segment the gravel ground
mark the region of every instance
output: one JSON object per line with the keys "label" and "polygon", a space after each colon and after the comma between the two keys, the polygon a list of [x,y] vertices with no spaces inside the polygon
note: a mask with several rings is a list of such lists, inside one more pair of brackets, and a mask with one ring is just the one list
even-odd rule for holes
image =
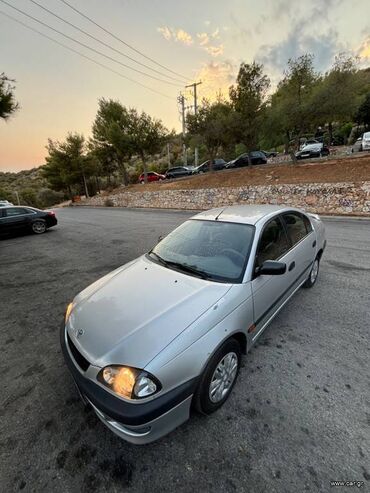
{"label": "gravel ground", "polygon": [[238,381],[230,398],[223,408],[209,418],[196,415],[170,435],[148,446],[137,447],[122,441],[104,427],[91,411],[84,410],[62,358],[59,346],[58,332],[66,305],[77,292],[99,277],[150,248],[160,234],[166,233],[191,215],[185,212],[142,210],[70,208],[57,211],[59,226],[44,235],[11,238],[0,241],[0,330],[2,386],[0,400],[0,491],[69,492],[121,492],[126,489],[135,492],[266,492],[334,491],[329,485],[332,480],[364,481],[361,491],[368,491],[370,478],[370,378],[369,363],[370,221],[326,219],[328,243],[317,284],[312,290],[300,290],[280,313],[245,359]]}

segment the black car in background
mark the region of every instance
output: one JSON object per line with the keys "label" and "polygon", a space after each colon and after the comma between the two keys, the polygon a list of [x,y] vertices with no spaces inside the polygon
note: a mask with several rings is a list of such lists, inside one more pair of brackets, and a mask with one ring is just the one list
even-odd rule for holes
{"label": "black car in background", "polygon": [[15,234],[19,232],[32,232],[36,234],[42,234],[49,228],[57,224],[57,219],[54,212],[50,211],[45,211],[25,206],[8,206],[0,208],[0,237],[9,234]]}
{"label": "black car in background", "polygon": [[[211,160],[207,160],[198,166],[194,168],[193,173],[195,174],[207,172],[211,170]],[[215,172],[216,171],[224,169],[227,163],[224,159],[220,158],[217,158],[212,160],[212,168]]]}
{"label": "black car in background", "polygon": [[330,152],[329,148],[325,145],[321,143],[317,142],[319,143],[309,144],[305,145],[302,149],[297,152],[296,152],[295,156],[297,160],[309,158],[315,158],[320,157],[327,156],[331,153]]}
{"label": "black car in background", "polygon": [[174,167],[167,170],[165,174],[166,178],[171,179],[169,178],[174,178],[191,175],[193,172],[193,168],[182,166],[178,166],[180,167]]}
{"label": "black car in background", "polygon": [[248,166],[249,164],[253,165],[262,164],[267,164],[267,159],[264,153],[260,151],[251,151],[251,152],[243,154],[226,164],[226,168],[235,168]]}
{"label": "black car in background", "polygon": [[278,152],[276,151],[269,151],[261,150],[261,151],[266,157],[267,158],[272,158],[277,156],[278,154]]}

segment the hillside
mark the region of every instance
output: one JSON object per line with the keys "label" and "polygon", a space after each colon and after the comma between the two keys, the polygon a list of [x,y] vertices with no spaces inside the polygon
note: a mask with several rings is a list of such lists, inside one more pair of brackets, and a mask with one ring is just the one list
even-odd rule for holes
{"label": "hillside", "polygon": [[47,182],[41,175],[41,167],[28,170],[23,170],[19,172],[0,172],[0,201],[5,199],[15,203],[17,199],[15,192],[18,192],[21,204],[23,204],[42,208],[52,205],[63,198],[63,194],[54,191],[50,189]]}
{"label": "hillside", "polygon": [[[290,184],[351,182],[370,181],[370,153],[366,154],[359,154],[339,159],[331,159],[326,161],[304,162],[297,164],[270,164],[232,170],[226,170],[183,178],[181,179],[150,183],[145,185],[131,185],[125,188],[131,191],[176,190],[209,188],[230,187],[249,185]],[[122,192],[122,186],[110,194]]]}

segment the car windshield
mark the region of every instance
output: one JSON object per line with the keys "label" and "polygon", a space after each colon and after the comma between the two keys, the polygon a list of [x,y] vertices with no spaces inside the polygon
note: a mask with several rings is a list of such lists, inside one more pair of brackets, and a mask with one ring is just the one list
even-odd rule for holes
{"label": "car windshield", "polygon": [[217,221],[199,220],[189,220],[173,231],[155,246],[148,255],[153,259],[169,268],[177,269],[192,275],[211,280],[227,282],[241,282],[249,256],[254,234],[254,227],[250,225]]}

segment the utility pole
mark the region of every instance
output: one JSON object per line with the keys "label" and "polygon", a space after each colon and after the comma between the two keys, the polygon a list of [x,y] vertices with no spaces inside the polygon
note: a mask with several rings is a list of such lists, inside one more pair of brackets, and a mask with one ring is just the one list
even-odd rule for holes
{"label": "utility pole", "polygon": [[[181,106],[182,127],[182,134],[184,140],[185,138],[186,131],[185,118],[185,98],[183,94],[179,94],[181,95],[176,99]],[[187,156],[186,145],[184,141],[183,146],[183,164],[187,166]]]}
{"label": "utility pole", "polygon": [[170,150],[170,145],[171,144],[167,143],[167,152],[168,164],[168,168],[172,167],[171,166]]}
{"label": "utility pole", "polygon": [[[193,88],[194,104],[194,114],[197,115],[197,86],[203,83],[201,81],[185,86],[187,88]],[[198,164],[198,149],[199,148],[195,147],[194,154],[194,165],[197,166]]]}
{"label": "utility pole", "polygon": [[18,191],[14,191],[15,196],[16,194],[17,201],[17,205],[20,205],[20,201]]}

